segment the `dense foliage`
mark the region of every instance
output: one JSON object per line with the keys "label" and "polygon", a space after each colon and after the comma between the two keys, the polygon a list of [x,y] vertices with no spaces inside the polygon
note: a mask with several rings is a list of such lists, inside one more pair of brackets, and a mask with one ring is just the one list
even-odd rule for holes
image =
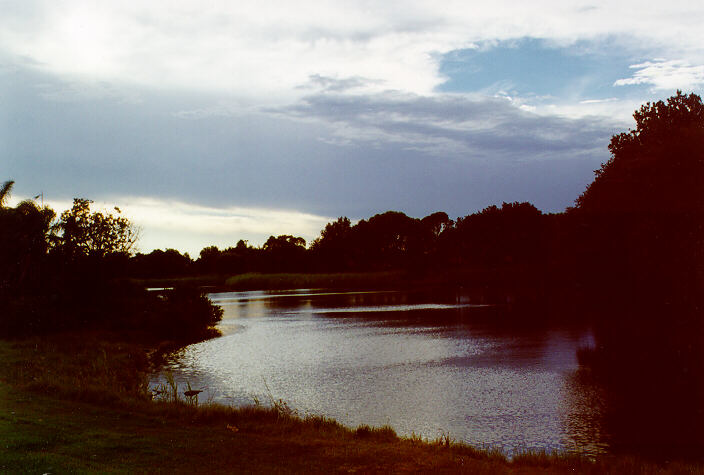
{"label": "dense foliage", "polygon": [[[96,256],[101,258],[110,254],[121,253],[129,253],[137,239],[137,232],[134,227],[126,218],[98,211],[91,213],[90,206],[92,201],[84,199],[74,199],[72,208],[62,213],[59,221],[56,226],[60,233],[58,246],[62,253],[68,256]],[[115,210],[119,215],[121,210],[115,206]]]}
{"label": "dense foliage", "polygon": [[179,289],[161,294],[151,293],[125,282],[130,250],[136,239],[136,232],[128,220],[110,213],[90,210],[90,200],[76,199],[72,208],[66,211],[56,221],[54,212],[31,201],[23,201],[13,208],[4,206],[14,184],[8,180],[0,190],[0,335],[34,334],[75,329],[101,328],[141,334],[146,338],[191,341],[208,337],[223,313],[197,289]]}
{"label": "dense foliage", "polygon": [[614,395],[606,420],[612,427],[628,427],[630,432],[625,439],[635,446],[648,446],[654,433],[670,442],[671,447],[657,447],[652,449],[680,456],[700,455],[704,446],[704,414],[701,403],[704,398],[704,210],[704,106],[699,95],[678,93],[667,100],[643,105],[634,115],[637,128],[613,137],[609,146],[612,156],[596,173],[596,179],[576,201],[576,207],[568,212],[572,228],[574,262],[580,271],[576,278],[595,308],[598,349],[583,354],[583,360],[592,367]]}
{"label": "dense foliage", "polygon": [[613,136],[609,148],[613,156],[596,171],[596,179],[576,201],[576,206],[570,213],[579,231],[574,240],[588,283],[600,283],[600,293],[611,299],[633,301],[648,295],[657,302],[690,308],[701,307],[701,298],[704,294],[704,128],[704,106],[699,95],[685,95],[679,92],[665,102],[648,103],[635,113],[636,129]]}

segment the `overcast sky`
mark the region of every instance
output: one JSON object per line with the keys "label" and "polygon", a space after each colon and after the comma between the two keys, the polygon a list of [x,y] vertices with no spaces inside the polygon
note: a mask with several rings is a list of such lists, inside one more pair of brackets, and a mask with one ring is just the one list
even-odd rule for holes
{"label": "overcast sky", "polygon": [[0,1],[0,181],[15,179],[14,200],[42,195],[59,212],[75,197],[93,198],[98,206],[117,207],[142,228],[141,251],[173,247],[196,256],[204,245],[232,246],[241,238],[260,246],[269,235],[294,234],[311,241],[328,221],[343,215],[355,220],[393,209],[418,218],[439,210],[455,218],[504,201],[530,201],[545,212],[563,211],[593,178],[593,170],[609,157],[607,146],[611,135],[633,126],[631,114],[643,102],[670,97],[677,88],[700,93],[704,82],[704,7],[690,0],[665,2],[617,1],[570,2],[565,0],[468,2],[320,1],[60,1]]}

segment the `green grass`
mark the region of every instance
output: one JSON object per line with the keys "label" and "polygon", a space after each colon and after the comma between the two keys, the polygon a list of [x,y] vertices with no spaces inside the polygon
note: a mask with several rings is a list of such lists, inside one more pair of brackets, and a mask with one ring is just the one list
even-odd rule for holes
{"label": "green grass", "polygon": [[606,457],[595,462],[581,457],[530,452],[518,455],[511,461],[498,451],[477,449],[454,441],[448,434],[433,441],[398,437],[392,428],[361,426],[352,430],[327,417],[298,415],[280,400],[266,406],[235,408],[209,404],[189,404],[182,396],[161,401],[151,401],[144,376],[148,363],[149,348],[122,342],[107,334],[63,335],[0,343],[0,473],[133,472],[262,473],[438,472],[491,473],[703,473],[701,466],[685,465],[656,466],[631,458]]}

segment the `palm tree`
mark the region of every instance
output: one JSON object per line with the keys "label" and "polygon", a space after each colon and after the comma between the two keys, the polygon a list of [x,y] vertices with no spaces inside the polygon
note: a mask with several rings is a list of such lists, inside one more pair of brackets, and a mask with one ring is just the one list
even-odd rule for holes
{"label": "palm tree", "polygon": [[11,190],[14,184],[14,180],[9,180],[4,182],[0,188],[0,208],[4,208],[5,204],[11,193]]}

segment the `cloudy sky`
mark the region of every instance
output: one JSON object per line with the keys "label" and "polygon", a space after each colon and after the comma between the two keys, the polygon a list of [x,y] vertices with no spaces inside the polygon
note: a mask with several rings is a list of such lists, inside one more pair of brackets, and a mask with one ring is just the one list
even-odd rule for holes
{"label": "cloudy sky", "polygon": [[530,201],[545,212],[560,211],[572,204],[608,155],[609,136],[633,126],[631,114],[641,103],[668,97],[677,89],[700,93],[704,82],[704,8],[691,1],[488,1],[229,1],[0,1],[0,181],[15,179],[14,200],[39,195],[57,211],[69,206],[73,197],[87,197],[106,207],[117,206],[142,229],[141,251],[171,247],[196,255],[204,245],[229,246],[244,238],[259,246],[269,235],[294,234],[313,240],[327,221],[343,215],[356,219],[395,209],[419,218],[440,209],[455,218],[504,201]]}

